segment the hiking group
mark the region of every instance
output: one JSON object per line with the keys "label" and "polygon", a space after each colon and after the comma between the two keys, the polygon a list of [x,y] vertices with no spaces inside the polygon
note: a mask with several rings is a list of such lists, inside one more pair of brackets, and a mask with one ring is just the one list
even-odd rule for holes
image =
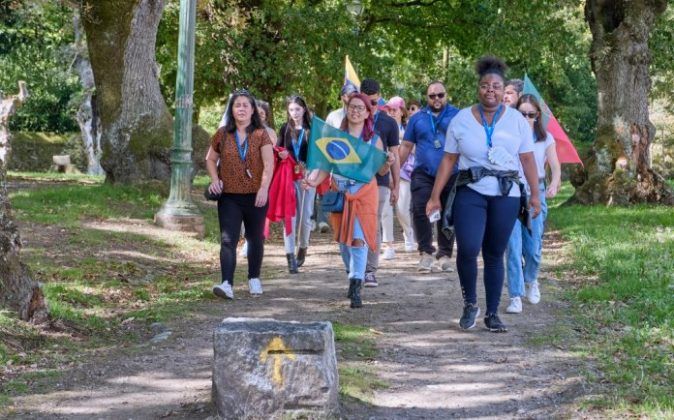
{"label": "hiking group", "polygon": [[[232,92],[222,124],[212,139],[205,159],[211,182],[207,191],[216,197],[221,236],[221,283],[213,287],[214,294],[225,299],[234,299],[233,282],[240,234],[246,238],[241,251],[248,259],[249,294],[259,297],[263,292],[260,273],[269,221],[284,222],[284,246],[290,275],[298,273],[307,258],[311,232],[317,225],[323,232],[330,224],[347,272],[349,307],[362,307],[362,287],[376,287],[382,279],[377,277],[379,258],[394,260],[394,214],[402,229],[405,252],[419,252],[418,272],[452,272],[456,265],[463,297],[463,311],[458,325],[463,329],[474,328],[480,312],[477,302],[478,253],[483,252],[486,307],[484,326],[495,333],[508,330],[497,314],[505,277],[511,302],[505,311],[520,314],[524,297],[533,305],[541,300],[538,279],[545,219],[547,214],[546,198],[554,197],[560,187],[560,164],[555,149],[555,140],[544,128],[542,104],[532,94],[523,94],[523,81],[506,79],[506,64],[496,57],[483,57],[476,63],[477,84],[475,104],[460,110],[448,103],[445,83],[436,80],[427,85],[424,108],[416,99],[406,101],[398,96],[383,100],[378,81],[366,78],[359,86],[347,80],[339,93],[343,106],[328,114],[325,123],[385,154],[367,182],[312,165],[311,151],[318,133],[312,133],[311,111],[301,96],[291,96],[286,103],[287,119],[276,133],[270,126],[269,104],[255,99],[246,89]],[[350,151],[336,150],[346,157]]]}

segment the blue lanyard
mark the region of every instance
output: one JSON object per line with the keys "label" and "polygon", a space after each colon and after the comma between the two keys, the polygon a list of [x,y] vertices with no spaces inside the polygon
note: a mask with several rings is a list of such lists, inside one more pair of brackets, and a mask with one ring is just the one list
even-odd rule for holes
{"label": "blue lanyard", "polygon": [[483,127],[485,131],[487,139],[487,144],[490,149],[493,146],[492,141],[492,137],[495,126],[496,123],[503,108],[502,104],[500,105],[494,115],[491,125],[487,124],[481,103],[480,105],[479,103],[478,108],[481,118]]}
{"label": "blue lanyard", "polygon": [[[437,135],[437,130],[435,121],[436,121],[429,108],[428,115],[429,115],[433,133],[433,135]],[[440,123],[447,109],[446,105],[443,109],[443,111],[439,114],[437,118],[438,124]]]}
{"label": "blue lanyard", "polygon": [[247,134],[243,141],[243,145],[242,147],[239,143],[238,131],[235,131],[235,135],[236,141],[235,141],[241,161],[245,162],[248,149]]}
{"label": "blue lanyard", "polygon": [[302,128],[296,142],[291,142],[293,147],[295,158],[298,162],[299,160],[299,155],[301,147],[301,145],[304,135],[304,128]]}
{"label": "blue lanyard", "polygon": [[378,120],[380,111],[378,111],[375,113],[373,125],[373,130],[376,125],[377,121]]}

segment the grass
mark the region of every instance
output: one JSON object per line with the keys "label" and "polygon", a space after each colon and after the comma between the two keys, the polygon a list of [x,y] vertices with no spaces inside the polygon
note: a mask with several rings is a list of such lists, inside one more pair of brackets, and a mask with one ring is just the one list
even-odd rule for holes
{"label": "grass", "polygon": [[[112,186],[94,178],[93,182],[75,184],[49,185],[34,189],[17,191],[11,194],[11,200],[17,219],[46,224],[56,224],[72,227],[76,226],[81,219],[90,218],[102,219],[119,218],[128,218],[151,219],[154,213],[161,205],[166,195],[166,186],[153,183],[136,186]],[[89,181],[91,177],[75,177],[76,180],[85,179]],[[61,179],[60,175],[48,179]]]}
{"label": "grass", "polygon": [[352,398],[368,403],[372,401],[374,390],[383,389],[389,386],[386,382],[379,379],[373,366],[368,364],[377,354],[375,334],[371,329],[358,325],[343,324],[335,322],[333,326],[340,362],[339,368],[340,382],[340,394],[344,397]]}
{"label": "grass", "polygon": [[[196,241],[177,235],[173,238],[156,237],[149,234],[109,231],[92,227],[93,222],[150,222],[168,195],[167,185],[154,182],[132,186],[113,186],[104,183],[103,178],[83,175],[13,172],[9,179],[30,187],[12,191],[11,201],[15,217],[20,223],[23,242],[22,259],[42,283],[52,319],[65,333],[45,332],[17,320],[13,314],[0,311],[0,365],[13,367],[4,377],[0,367],[0,412],[11,404],[11,398],[22,394],[39,392],[42,383],[53,376],[50,372],[100,349],[124,346],[149,339],[151,322],[167,322],[182,317],[188,317],[200,308],[198,303],[214,299],[209,288],[220,275],[214,264],[206,266],[199,259],[195,262],[184,256],[196,253],[212,253],[215,264],[219,242],[217,215],[213,207],[198,203],[205,218],[207,241]],[[195,188],[199,190],[207,185],[208,177],[199,177]],[[237,277],[246,274],[237,270]]]}
{"label": "grass", "polygon": [[565,268],[574,273],[577,280],[568,296],[575,314],[575,328],[581,339],[576,347],[577,351],[592,357],[600,370],[600,375],[590,379],[610,388],[611,392],[603,392],[588,403],[590,407],[605,410],[610,415],[625,416],[674,417],[674,401],[672,394],[674,387],[674,211],[673,207],[640,205],[629,207],[581,206],[559,206],[561,202],[571,194],[571,188],[566,186],[560,197],[551,203],[550,222],[570,243],[567,252],[571,260]]}

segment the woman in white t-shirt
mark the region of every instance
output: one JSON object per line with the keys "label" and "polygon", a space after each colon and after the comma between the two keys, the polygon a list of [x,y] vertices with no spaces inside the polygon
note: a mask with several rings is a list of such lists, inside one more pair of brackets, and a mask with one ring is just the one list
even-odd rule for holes
{"label": "woman in white t-shirt", "polygon": [[[559,190],[561,181],[561,167],[557,156],[554,138],[544,128],[540,104],[534,95],[528,94],[523,94],[517,103],[517,108],[527,120],[533,131],[534,147],[534,155],[537,169],[539,194],[541,201],[541,215],[537,218],[532,220],[530,233],[527,229],[522,229],[521,223],[516,220],[508,245],[506,256],[506,266],[510,303],[505,312],[510,313],[522,313],[522,297],[526,295],[528,301],[533,304],[537,304],[540,300],[540,293],[537,278],[541,260],[543,231],[547,212],[546,197],[550,198],[555,196]],[[545,166],[546,161],[551,168],[551,182],[546,190],[545,179],[546,175]]]}
{"label": "woman in white t-shirt", "polygon": [[[502,104],[504,92],[506,64],[496,57],[483,57],[477,62],[476,69],[479,77],[478,90],[478,103],[462,110],[454,117],[447,131],[444,156],[436,178],[432,194],[427,206],[427,214],[431,216],[440,209],[440,194],[449,179],[453,167],[458,159],[459,172],[452,204],[448,201],[447,206],[451,211],[451,222],[456,236],[457,250],[457,268],[463,293],[464,307],[459,324],[461,329],[472,329],[476,324],[475,320],[480,311],[477,305],[476,286],[478,272],[477,267],[477,257],[481,250],[484,262],[484,280],[487,306],[484,321],[486,328],[493,332],[506,332],[507,328],[497,315],[504,278],[503,258],[513,226],[521,208],[521,196],[520,180],[522,168],[529,185],[537,186],[537,177],[533,151],[531,128],[519,112]],[[540,202],[538,188],[533,188],[529,208],[535,218],[540,211]]]}

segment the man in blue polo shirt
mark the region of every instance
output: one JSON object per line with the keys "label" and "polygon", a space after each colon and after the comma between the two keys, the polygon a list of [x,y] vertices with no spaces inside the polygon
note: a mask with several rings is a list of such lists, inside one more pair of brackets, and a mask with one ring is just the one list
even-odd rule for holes
{"label": "man in blue polo shirt", "polygon": [[[434,253],[440,270],[447,272],[453,271],[451,260],[454,238],[448,239],[441,231],[441,223],[437,223],[438,251],[433,245],[432,225],[426,213],[426,204],[430,197],[438,168],[443,157],[446,132],[452,118],[460,111],[451,105],[447,105],[447,94],[444,84],[438,80],[430,83],[427,89],[427,106],[412,116],[408,123],[400,150],[400,162],[405,162],[412,149],[416,146],[415,155],[416,161],[411,180],[412,212],[414,229],[421,257],[418,268],[418,272],[429,272],[433,271]],[[455,177],[453,177],[447,184],[441,196],[444,213],[444,204]]]}

